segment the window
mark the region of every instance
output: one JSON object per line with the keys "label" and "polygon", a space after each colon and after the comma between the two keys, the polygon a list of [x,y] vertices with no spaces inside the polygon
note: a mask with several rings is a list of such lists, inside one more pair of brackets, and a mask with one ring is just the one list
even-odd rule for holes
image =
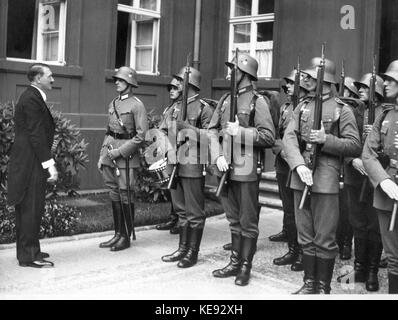
{"label": "window", "polygon": [[159,38],[160,0],[119,0],[118,9],[117,34],[116,55],[116,68],[125,65],[130,66],[140,73],[157,74],[158,48]]}
{"label": "window", "polygon": [[271,77],[272,73],[273,32],[274,13],[274,0],[231,0],[230,36],[229,44],[229,60],[231,60],[236,48],[249,54],[256,58],[259,63],[259,68],[258,73],[259,77]]}
{"label": "window", "polygon": [[64,56],[65,48],[66,14],[66,0],[13,0],[8,2],[7,39],[7,57],[11,59],[18,59],[40,61],[51,63],[56,63],[65,64],[65,60]]}

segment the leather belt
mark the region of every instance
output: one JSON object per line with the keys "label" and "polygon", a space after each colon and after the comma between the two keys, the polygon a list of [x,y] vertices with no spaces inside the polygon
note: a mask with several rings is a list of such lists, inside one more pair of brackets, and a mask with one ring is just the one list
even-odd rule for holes
{"label": "leather belt", "polygon": [[112,136],[113,138],[118,139],[130,139],[134,136],[131,134],[126,134],[128,133],[124,134],[116,133],[110,130],[109,129],[106,133],[106,135]]}

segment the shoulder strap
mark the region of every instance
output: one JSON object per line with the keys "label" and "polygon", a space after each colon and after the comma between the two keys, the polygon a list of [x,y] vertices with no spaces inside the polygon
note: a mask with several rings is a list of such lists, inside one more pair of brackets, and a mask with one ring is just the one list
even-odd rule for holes
{"label": "shoulder strap", "polygon": [[122,129],[127,132],[127,128],[124,125],[123,121],[122,121],[118,112],[116,108],[116,107],[115,103],[116,99],[117,98],[113,99],[112,103],[115,114],[117,118],[117,120]]}

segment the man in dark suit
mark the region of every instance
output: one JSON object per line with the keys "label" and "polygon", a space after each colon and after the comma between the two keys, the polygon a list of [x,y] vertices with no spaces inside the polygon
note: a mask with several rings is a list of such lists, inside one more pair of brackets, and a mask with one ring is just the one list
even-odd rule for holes
{"label": "man in dark suit", "polygon": [[51,155],[51,147],[54,139],[55,125],[51,114],[45,102],[46,98],[45,91],[51,90],[54,80],[49,66],[38,62],[30,67],[27,76],[31,85],[22,93],[15,108],[15,140],[11,150],[8,174],[8,203],[15,206],[16,216],[17,250],[17,257],[20,266],[38,268],[55,266],[52,262],[44,260],[49,255],[40,251],[39,233],[42,216],[44,212],[46,181],[55,182],[58,178],[58,173]]}

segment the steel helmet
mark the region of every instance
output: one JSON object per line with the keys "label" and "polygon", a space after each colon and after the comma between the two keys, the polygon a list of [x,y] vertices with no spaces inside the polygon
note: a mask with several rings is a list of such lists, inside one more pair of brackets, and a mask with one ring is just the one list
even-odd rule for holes
{"label": "steel helmet", "polygon": [[[328,59],[325,59],[324,80],[324,81],[329,83],[336,84],[335,78],[335,74],[336,70],[334,62]],[[306,74],[307,74],[314,79],[317,79],[317,71],[322,59],[319,57],[313,57],[315,58],[311,59],[310,67],[304,70],[301,71]]]}
{"label": "steel helmet", "polygon": [[[198,90],[200,90],[201,72],[196,69],[192,67],[190,67],[190,70],[189,79],[188,83],[194,87]],[[183,81],[185,72],[186,71],[186,67],[182,67],[178,74],[174,74],[173,77],[174,77],[182,81]]]}
{"label": "steel helmet", "polygon": [[[294,84],[295,80],[296,70],[295,68],[288,76],[283,78],[287,84],[287,82],[293,82]],[[301,78],[300,79],[300,88],[306,90],[304,91],[308,91],[306,87],[303,84]],[[287,87],[286,85],[282,85],[282,89],[286,92],[287,92]]]}
{"label": "steel helmet", "polygon": [[[246,73],[250,75],[254,81],[258,81],[257,74],[258,68],[258,64],[257,60],[248,54],[246,53],[238,53],[238,61],[237,66],[241,71]],[[236,65],[235,58],[236,57],[234,57],[231,62],[225,62],[225,63],[228,67],[232,68]]]}
{"label": "steel helmet", "polygon": [[180,80],[176,79],[178,78],[173,77],[169,84],[167,86],[168,91],[170,91],[172,87],[178,87],[176,88],[181,89],[181,85]]}
{"label": "steel helmet", "polygon": [[126,66],[123,66],[116,70],[116,74],[112,77],[115,79],[120,79],[125,81],[132,86],[137,88],[138,87],[137,78],[137,74],[135,70],[131,68]]}
{"label": "steel helmet", "polygon": [[393,60],[389,65],[386,72],[382,74],[382,76],[383,78],[387,76],[398,82],[398,60]]}
{"label": "steel helmet", "polygon": [[[353,93],[355,98],[358,98],[359,96],[358,88],[356,87],[355,83],[355,79],[352,78],[347,76],[344,80],[344,87],[348,89],[351,93]],[[337,85],[340,86],[340,84]]]}
{"label": "steel helmet", "polygon": [[[361,85],[366,86],[368,89],[370,86],[370,82],[372,75],[372,73],[368,73],[364,75],[363,75],[359,82],[358,81],[354,82],[354,84],[357,88],[359,90]],[[375,91],[380,97],[381,99],[384,95],[384,82],[382,78],[380,76],[376,75],[376,78]]]}

